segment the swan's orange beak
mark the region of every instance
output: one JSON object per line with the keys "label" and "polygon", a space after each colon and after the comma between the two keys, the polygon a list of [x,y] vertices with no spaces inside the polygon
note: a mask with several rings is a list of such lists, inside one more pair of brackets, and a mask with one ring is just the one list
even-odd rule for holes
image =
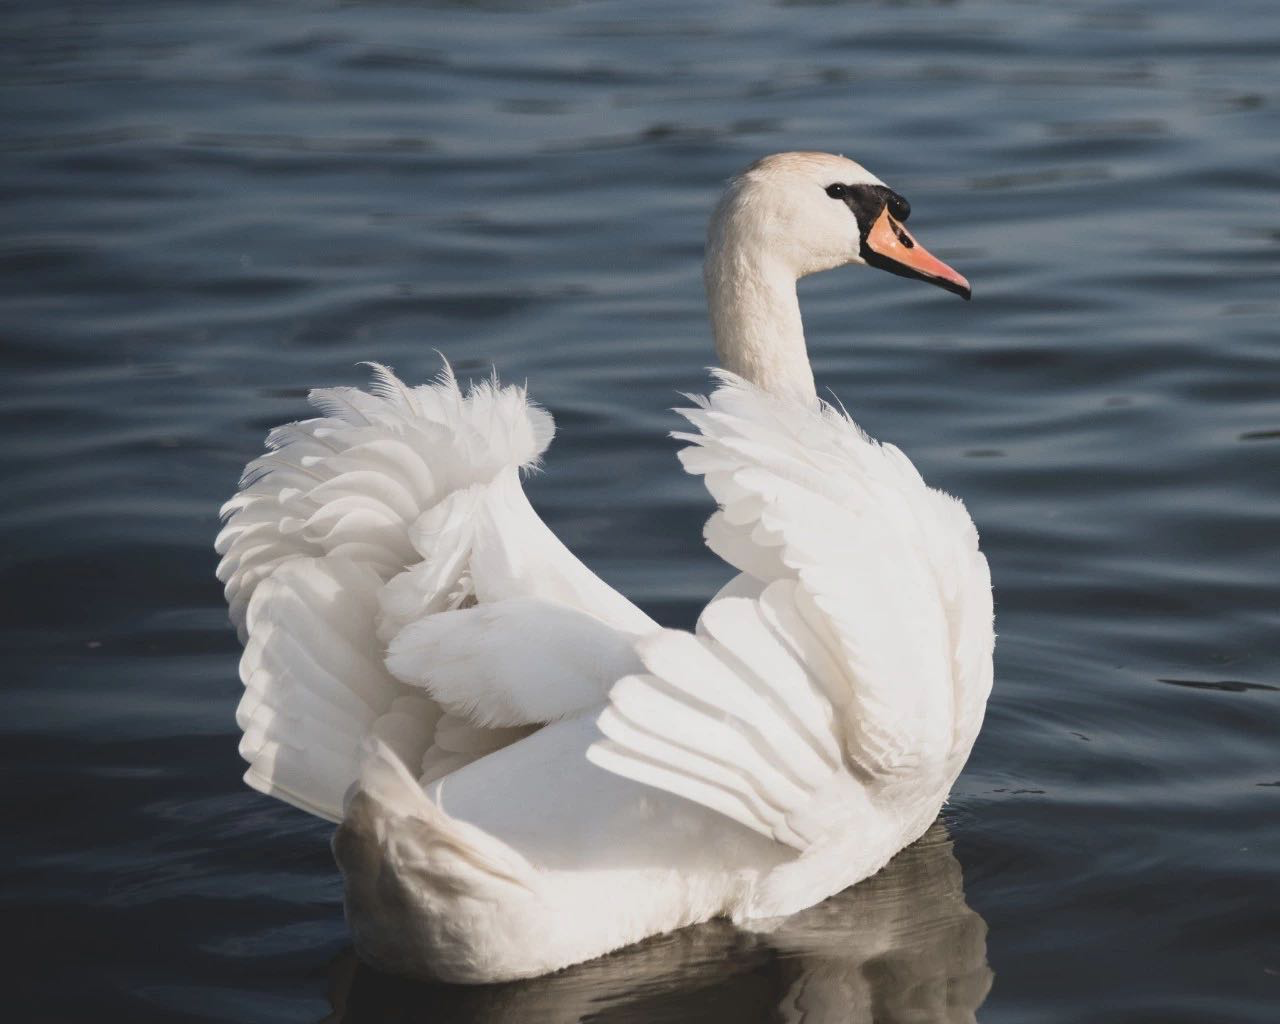
{"label": "swan's orange beak", "polygon": [[862,254],[868,265],[902,276],[926,281],[959,295],[966,300],[971,299],[971,288],[965,277],[931,254],[913,238],[901,223],[892,217],[887,208],[882,211],[863,241]]}

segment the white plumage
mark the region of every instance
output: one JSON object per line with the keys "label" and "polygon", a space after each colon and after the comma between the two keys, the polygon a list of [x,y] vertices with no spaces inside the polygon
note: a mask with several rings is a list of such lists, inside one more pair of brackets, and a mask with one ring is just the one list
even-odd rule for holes
{"label": "white plumage", "polygon": [[[989,572],[962,504],[926,486],[901,451],[870,440],[842,413],[816,399],[802,339],[789,324],[796,276],[876,256],[874,230],[889,214],[862,208],[885,187],[851,161],[817,154],[784,154],[758,163],[732,185],[713,222],[706,277],[721,358],[746,376],[721,371],[715,393],[681,412],[691,425],[681,463],[703,479],[719,507],[706,526],[707,544],[740,573],[702,612],[695,633],[663,629],[579,562],[542,523],[525,498],[518,475],[541,458],[554,432],[551,417],[516,388],[485,381],[464,393],[447,370],[434,384],[410,389],[379,366],[370,392],[334,388],[311,395],[322,416],[273,431],[266,455],[250,463],[217,543],[231,616],[245,643],[239,720],[249,785],[335,822],[350,921],[363,956],[394,971],[471,982],[539,975],[653,934],[723,914],[739,921],[794,913],[871,874],[933,822],[976,737],[991,682],[992,614]],[[919,248],[920,277],[964,281]],[[832,181],[867,192],[833,203]]]}

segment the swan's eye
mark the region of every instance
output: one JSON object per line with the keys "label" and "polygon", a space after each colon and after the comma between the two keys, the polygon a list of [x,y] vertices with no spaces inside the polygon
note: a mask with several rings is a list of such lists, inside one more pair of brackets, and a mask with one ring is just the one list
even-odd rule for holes
{"label": "swan's eye", "polygon": [[849,191],[845,184],[836,183],[826,187],[825,192],[830,198],[840,200],[847,198]]}

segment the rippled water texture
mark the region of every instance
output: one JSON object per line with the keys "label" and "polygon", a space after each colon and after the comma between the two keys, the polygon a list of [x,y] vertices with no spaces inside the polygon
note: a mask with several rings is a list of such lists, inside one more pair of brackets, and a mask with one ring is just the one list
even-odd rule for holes
{"label": "rippled water texture", "polygon": [[[1280,7],[1270,0],[785,4],[633,1],[545,6],[382,3],[14,3],[6,6],[3,63],[3,445],[4,841],[3,903],[14,1019],[254,1020],[436,1021],[888,1020],[1271,1022],[1280,1003],[1280,586],[1280,444],[1278,78]],[[216,510],[270,425],[302,415],[308,385],[362,382],[358,360],[379,359],[423,380],[445,350],[462,370],[527,381],[561,426],[532,500],[575,552],[664,623],[687,625],[727,572],[699,541],[709,498],[673,459],[674,393],[703,388],[710,351],[698,270],[705,217],[723,179],[759,154],[804,146],[853,154],[913,201],[918,236],[974,281],[972,304],[888,275],[841,271],[801,287],[818,375],[872,434],[900,443],[934,484],[964,497],[982,532],[998,591],[997,681],[986,728],[937,833],[875,880],[766,935],[711,924],[529,986],[465,991],[404,985],[355,967],[324,826],[241,787],[234,725],[237,650],[212,573]]]}

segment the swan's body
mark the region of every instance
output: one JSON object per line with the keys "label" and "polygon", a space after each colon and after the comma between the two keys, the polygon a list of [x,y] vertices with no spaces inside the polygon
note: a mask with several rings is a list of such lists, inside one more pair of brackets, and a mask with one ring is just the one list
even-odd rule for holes
{"label": "swan's body", "polygon": [[876,444],[815,395],[794,292],[799,275],[865,261],[968,293],[963,279],[928,255],[901,227],[906,203],[853,162],[820,154],[785,154],[762,161],[735,182],[712,220],[706,278],[718,351],[727,371],[711,398],[690,410],[684,468],[703,477],[720,507],[706,528],[707,543],[740,573],[703,611],[696,634],[662,629],[578,562],[537,517],[520,488],[519,469],[538,460],[551,438],[551,420],[517,389],[485,385],[464,396],[451,377],[411,391],[381,370],[372,393],[341,389],[316,394],[323,417],[279,429],[266,456],[251,464],[219,544],[232,615],[247,643],[240,671],[247,691],[238,713],[250,785],[339,823],[334,849],[347,881],[347,912],[362,956],[389,970],[470,983],[539,975],[654,934],[724,914],[739,922],[794,913],[872,874],[931,825],[975,741],[991,683],[992,617],[989,572],[961,503],[928,488],[898,449]]}

